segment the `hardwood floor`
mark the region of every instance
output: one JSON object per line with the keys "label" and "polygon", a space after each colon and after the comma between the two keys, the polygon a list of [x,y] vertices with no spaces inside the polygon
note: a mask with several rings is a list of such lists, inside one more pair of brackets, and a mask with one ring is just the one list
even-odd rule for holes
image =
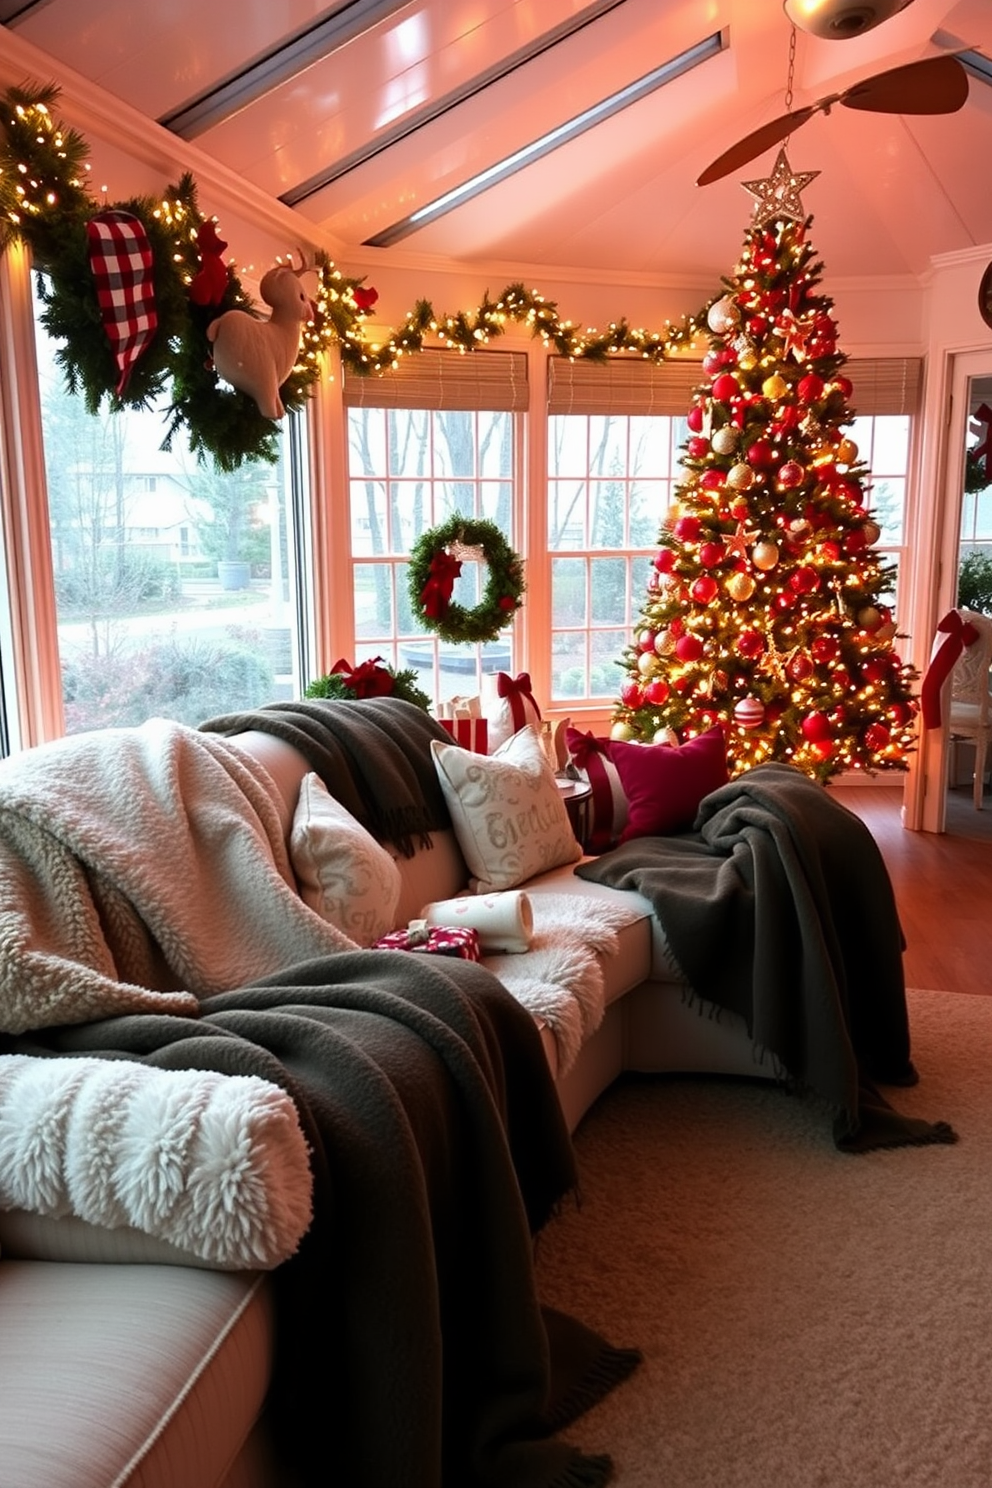
{"label": "hardwood floor", "polygon": [[983,811],[974,810],[970,785],[948,791],[947,830],[944,834],[905,831],[901,822],[902,790],[888,786],[832,786],[831,793],[865,822],[879,846],[892,880],[907,943],[904,963],[908,987],[992,996],[992,800],[987,795]]}

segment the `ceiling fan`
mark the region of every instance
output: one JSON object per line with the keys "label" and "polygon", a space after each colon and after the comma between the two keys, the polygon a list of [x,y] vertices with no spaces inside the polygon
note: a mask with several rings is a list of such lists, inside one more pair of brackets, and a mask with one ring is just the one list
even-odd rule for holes
{"label": "ceiling fan", "polygon": [[744,137],[715,160],[698,178],[697,185],[709,184],[741,168],[766,150],[788,137],[818,112],[828,114],[835,104],[863,111],[893,114],[935,115],[955,112],[962,107],[968,97],[968,76],[962,65],[954,55],[941,55],[889,70],[866,78],[839,93],[834,93],[810,105],[781,115]]}

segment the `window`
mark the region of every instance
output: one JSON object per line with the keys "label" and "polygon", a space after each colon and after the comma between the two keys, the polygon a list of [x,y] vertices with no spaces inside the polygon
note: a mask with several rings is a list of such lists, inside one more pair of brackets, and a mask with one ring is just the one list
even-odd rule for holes
{"label": "window", "polygon": [[286,449],[276,465],[262,463],[227,474],[197,460],[177,436],[169,453],[160,448],[166,427],[165,407],[89,415],[80,396],[69,395],[54,361],[55,348],[39,325],[36,334],[63,703],[66,732],[139,723],[155,715],[194,725],[210,716],[299,695],[299,638],[292,569],[293,527]]}
{"label": "window", "polygon": [[551,587],[552,700],[615,698],[624,672],[618,663],[643,600],[659,531],[679,476],[678,455],[687,433],[685,418],[699,374],[698,362],[672,362],[659,365],[622,359],[605,364],[554,359],[550,362],[547,508],[549,552],[552,556]]}
{"label": "window", "polygon": [[[434,702],[480,691],[483,674],[509,668],[512,656],[512,625],[493,641],[482,645],[445,643],[419,623],[408,591],[406,560],[420,535],[456,515],[493,521],[513,547],[514,509],[519,476],[519,416],[527,400],[526,359],[518,353],[476,353],[462,358],[451,352],[426,351],[400,364],[400,370],[383,379],[346,378],[350,519],[350,555],[354,605],[355,661],[377,656],[402,670],[413,669],[418,684]],[[473,609],[481,599],[484,577],[481,563],[465,561],[451,598],[466,609]]]}

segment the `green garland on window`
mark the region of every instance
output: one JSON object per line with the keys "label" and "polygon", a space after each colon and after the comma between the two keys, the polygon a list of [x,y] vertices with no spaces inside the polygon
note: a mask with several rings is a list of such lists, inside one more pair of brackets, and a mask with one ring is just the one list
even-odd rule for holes
{"label": "green garland on window", "polygon": [[[524,587],[523,564],[494,522],[484,519],[476,520],[457,515],[444,524],[425,531],[412,547],[408,568],[408,585],[411,602],[420,623],[446,641],[474,643],[492,641],[511,621],[521,603]],[[459,551],[478,549],[489,572],[480,603],[471,610],[451,600],[452,585],[462,563]]]}

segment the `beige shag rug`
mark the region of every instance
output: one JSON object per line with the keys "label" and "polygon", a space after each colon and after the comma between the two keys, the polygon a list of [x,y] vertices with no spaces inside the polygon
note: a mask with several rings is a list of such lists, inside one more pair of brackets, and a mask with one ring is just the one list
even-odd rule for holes
{"label": "beige shag rug", "polygon": [[920,991],[909,993],[914,1058],[922,1078],[916,1088],[889,1092],[900,1111],[953,1124],[958,1143],[851,1155],[836,1150],[825,1114],[774,1087],[754,1081],[685,1077],[627,1078],[601,1098],[576,1133],[583,1201],[554,1220],[538,1241],[538,1277],[542,1300],[578,1315],[618,1344],[642,1348],[645,1361],[626,1384],[583,1419],[583,1448],[613,1454],[616,1488],[989,1488],[992,1483],[992,998]]}

